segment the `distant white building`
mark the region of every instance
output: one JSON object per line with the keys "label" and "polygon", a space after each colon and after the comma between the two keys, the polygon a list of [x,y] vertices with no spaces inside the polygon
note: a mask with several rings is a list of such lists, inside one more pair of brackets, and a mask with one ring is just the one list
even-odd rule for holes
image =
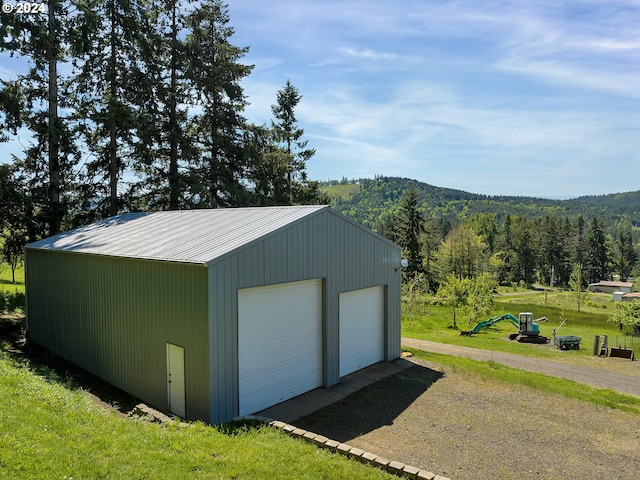
{"label": "distant white building", "polygon": [[632,293],[634,284],[630,282],[603,281],[602,281],[590,284],[589,285],[588,290],[591,292],[596,292],[613,293],[615,292]]}
{"label": "distant white building", "polygon": [[624,302],[636,300],[640,301],[640,292],[634,292],[630,293],[627,293],[622,296],[622,301],[626,301]]}

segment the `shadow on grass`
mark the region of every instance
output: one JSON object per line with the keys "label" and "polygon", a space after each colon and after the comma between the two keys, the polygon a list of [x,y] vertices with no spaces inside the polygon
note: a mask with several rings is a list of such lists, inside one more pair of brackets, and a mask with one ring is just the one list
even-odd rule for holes
{"label": "shadow on grass", "polygon": [[35,345],[28,344],[25,340],[24,314],[0,314],[0,347],[18,364],[24,366],[34,373],[47,381],[57,383],[70,390],[83,390],[89,393],[95,402],[101,406],[114,408],[122,414],[130,413],[140,400],[113,386],[84,370],[57,356]]}
{"label": "shadow on grass", "polygon": [[419,397],[441,378],[444,374],[420,365],[414,365],[401,372],[381,380],[350,395],[344,399],[313,413],[294,422],[295,426],[343,442],[390,424]]}

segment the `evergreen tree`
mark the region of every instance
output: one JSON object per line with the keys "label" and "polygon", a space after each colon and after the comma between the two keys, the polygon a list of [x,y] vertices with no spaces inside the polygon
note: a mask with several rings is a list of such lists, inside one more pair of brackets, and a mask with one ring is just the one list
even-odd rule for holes
{"label": "evergreen tree", "polygon": [[534,275],[536,260],[536,251],[533,234],[532,223],[524,217],[516,217],[513,223],[512,230],[512,242],[514,251],[513,274],[514,281],[521,281],[528,285],[532,285],[534,280]]}
{"label": "evergreen tree", "polygon": [[586,266],[586,270],[588,278],[588,283],[594,283],[608,278],[609,274],[609,253],[602,220],[595,216],[589,224],[589,229],[586,235],[585,256]]}
{"label": "evergreen tree", "polygon": [[617,250],[617,259],[616,264],[621,281],[625,281],[630,276],[638,259],[637,253],[634,248],[632,236],[630,231],[621,231],[618,235],[616,244]]}
{"label": "evergreen tree", "polygon": [[516,281],[514,273],[515,251],[513,246],[512,229],[512,219],[511,215],[507,213],[497,236],[495,251],[491,258],[490,263],[495,271],[497,280],[499,284],[507,284]]}
{"label": "evergreen tree", "polygon": [[289,164],[289,158],[286,154],[275,142],[272,130],[264,126],[249,124],[246,128],[244,135],[244,150],[250,170],[250,180],[254,186],[255,194],[254,203],[264,206],[271,205],[285,205],[289,203],[288,191],[286,181]]}
{"label": "evergreen tree", "polygon": [[579,263],[584,265],[585,234],[586,226],[585,221],[583,215],[579,214],[576,219],[574,230],[573,240],[571,243],[572,251],[570,257],[570,261],[573,263]]}
{"label": "evergreen tree", "polygon": [[186,25],[190,33],[186,36],[186,49],[188,56],[188,66],[186,74],[194,88],[196,102],[201,106],[203,112],[194,118],[192,124],[197,136],[198,155],[191,169],[190,190],[199,197],[201,207],[234,206],[247,204],[250,198],[243,180],[247,177],[247,159],[243,145],[243,131],[246,120],[241,115],[246,103],[240,81],[250,74],[253,67],[240,63],[240,59],[248,52],[248,48],[241,48],[231,45],[228,41],[235,31],[228,24],[230,20],[227,6],[221,0],[211,0],[200,3],[186,18]]}
{"label": "evergreen tree", "polygon": [[560,226],[560,258],[555,269],[555,284],[566,285],[568,283],[572,268],[571,257],[571,249],[570,244],[573,237],[573,225],[568,217],[564,217]]}
{"label": "evergreen tree", "polygon": [[305,130],[298,127],[295,110],[302,98],[297,88],[287,80],[285,86],[277,92],[277,103],[272,106],[272,113],[276,119],[272,123],[272,129],[275,141],[280,147],[284,153],[287,164],[286,176],[284,180],[287,199],[287,203],[298,203],[303,200],[307,204],[313,197],[317,188],[317,183],[308,181],[306,170],[306,162],[315,155],[315,149],[307,148],[308,140],[301,140]]}
{"label": "evergreen tree", "polygon": [[551,285],[551,280],[552,270],[555,277],[555,272],[564,262],[563,247],[563,239],[556,217],[546,215],[542,220],[537,229],[539,237],[538,248],[538,266],[542,282],[546,285]]}
{"label": "evergreen tree", "polygon": [[[144,64],[148,57],[151,39],[145,36],[147,29],[143,11],[148,11],[149,5],[146,0],[86,0],[78,4],[78,11],[73,20],[72,30],[75,40],[71,46],[75,74],[72,83],[76,122],[84,140],[84,147],[92,154],[82,175],[82,189],[78,194],[81,200],[81,211],[94,212],[99,216],[115,215],[123,208],[128,208],[118,186],[132,159],[135,139],[139,139],[138,128],[140,124],[137,117],[143,106],[142,100],[150,95]],[[77,213],[82,216],[82,224],[92,220],[92,215]]]}
{"label": "evergreen tree", "polygon": [[[5,115],[4,123],[10,130],[18,126],[28,128],[34,141],[25,148],[24,157],[15,162],[19,170],[16,174],[27,185],[33,208],[32,221],[38,225],[37,234],[33,229],[33,224],[28,228],[36,236],[57,234],[61,231],[68,205],[64,195],[73,179],[73,170],[79,159],[79,153],[66,118],[60,117],[59,110],[68,106],[59,90],[65,79],[58,73],[58,64],[64,60],[64,53],[68,47],[67,26],[69,22],[68,3],[57,0],[48,3],[48,12],[44,14],[13,14],[0,16],[0,51],[8,51],[11,55],[27,60],[29,66],[27,74],[19,75],[14,82],[3,82],[0,111]],[[0,133],[6,139],[7,130]]]}
{"label": "evergreen tree", "polygon": [[489,254],[493,254],[496,249],[499,230],[498,227],[496,214],[473,213],[466,222],[475,233],[481,238],[483,243],[487,246]]}
{"label": "evergreen tree", "polygon": [[138,180],[132,183],[127,195],[131,197],[134,209],[167,209],[174,210],[185,206],[187,202],[186,171],[195,154],[193,132],[188,126],[188,110],[193,94],[192,86],[186,76],[185,18],[184,5],[177,0],[163,0],[152,5],[144,19],[147,38],[143,60],[143,67],[147,81],[142,84],[140,115],[136,116],[137,127],[133,155],[135,159],[132,166]]}
{"label": "evergreen tree", "polygon": [[429,284],[429,290],[433,290],[437,288],[436,275],[436,270],[437,254],[439,246],[442,240],[438,233],[435,223],[431,217],[425,215],[424,220],[424,233],[420,236],[420,240],[423,250],[423,268],[426,280]]}
{"label": "evergreen tree", "polygon": [[417,191],[411,188],[404,196],[400,206],[400,213],[396,232],[398,244],[403,247],[403,253],[406,257],[409,263],[408,267],[404,271],[406,277],[410,278],[423,271],[423,258],[421,240],[421,235],[425,233],[424,219],[418,208],[418,202]]}

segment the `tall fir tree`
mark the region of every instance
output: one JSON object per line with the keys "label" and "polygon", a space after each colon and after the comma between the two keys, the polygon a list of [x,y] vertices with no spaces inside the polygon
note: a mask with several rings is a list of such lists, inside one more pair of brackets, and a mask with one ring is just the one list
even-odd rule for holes
{"label": "tall fir tree", "polygon": [[418,208],[418,199],[417,190],[411,188],[404,196],[400,205],[400,212],[396,229],[397,241],[403,248],[403,252],[408,261],[408,266],[404,271],[406,277],[411,278],[423,271],[423,258],[421,238],[425,231],[424,219]]}
{"label": "tall fir tree", "polygon": [[140,114],[136,116],[137,126],[133,154],[132,169],[136,177],[127,194],[132,200],[132,209],[173,210],[184,207],[187,202],[186,173],[195,153],[192,129],[188,128],[188,107],[192,104],[193,89],[186,75],[185,18],[184,5],[177,0],[163,0],[151,4],[145,19],[146,37],[144,57],[144,72],[146,79],[140,100],[142,104]]}
{"label": "tall fir tree", "polygon": [[238,206],[249,203],[250,199],[245,180],[248,168],[243,142],[243,136],[246,120],[242,115],[247,102],[240,82],[251,73],[253,66],[241,64],[241,59],[248,53],[248,47],[242,48],[229,44],[234,31],[229,25],[230,19],[227,6],[220,0],[201,1],[186,18],[185,25],[189,32],[185,41],[187,60],[185,73],[194,90],[194,101],[202,108],[202,113],[193,118],[192,123],[196,136],[198,153],[190,169],[189,187],[191,196],[197,198],[198,207]]}
{"label": "tall fir tree", "polygon": [[285,86],[277,92],[277,103],[272,106],[272,112],[275,118],[272,122],[272,129],[275,141],[284,153],[287,168],[284,182],[286,193],[286,199],[278,199],[288,203],[311,203],[317,188],[316,182],[308,182],[305,163],[315,155],[315,149],[307,148],[308,140],[302,140],[305,131],[298,126],[295,110],[303,97],[288,79]]}
{"label": "tall fir tree", "polygon": [[84,146],[91,155],[82,174],[83,186],[78,196],[82,199],[81,210],[92,214],[85,214],[81,223],[91,221],[93,216],[116,215],[120,210],[131,208],[125,202],[119,185],[132,160],[134,138],[140,138],[136,133],[139,123],[136,118],[142,107],[141,99],[148,97],[144,68],[145,54],[149,49],[150,39],[146,37],[144,13],[150,6],[145,0],[87,0],[78,3],[78,11],[72,24],[72,32],[77,40],[72,45],[74,72],[72,83],[76,122],[84,140]]}
{"label": "tall fir tree", "polygon": [[[30,130],[32,142],[25,148],[24,156],[16,160],[17,176],[26,187],[30,198],[28,203],[33,206],[29,218],[31,236],[54,235],[63,229],[68,209],[68,198],[65,194],[73,180],[74,169],[79,160],[79,151],[75,143],[67,118],[60,115],[60,110],[67,108],[66,97],[60,94],[60,88],[65,79],[57,67],[63,61],[70,39],[66,31],[70,16],[68,12],[71,6],[69,2],[54,0],[48,3],[46,13],[0,15],[0,51],[7,51],[13,56],[24,58],[28,63],[28,73],[18,75],[15,82],[4,82],[0,100],[3,104],[0,109],[5,115],[4,123],[12,127],[21,126]],[[16,105],[22,106],[18,111]]]}
{"label": "tall fir tree", "polygon": [[586,270],[588,278],[588,282],[592,283],[607,279],[609,275],[609,252],[603,222],[600,218],[594,217],[589,224],[589,228],[586,234],[585,256],[586,264]]}
{"label": "tall fir tree", "polygon": [[534,241],[532,223],[526,217],[516,217],[512,226],[512,236],[514,252],[514,260],[513,264],[514,280],[523,282],[527,285],[532,285],[534,281],[534,277],[536,261],[536,247]]}
{"label": "tall fir tree", "polygon": [[638,256],[633,244],[633,240],[631,231],[620,231],[616,240],[616,266],[621,280],[625,282],[631,274],[638,260]]}

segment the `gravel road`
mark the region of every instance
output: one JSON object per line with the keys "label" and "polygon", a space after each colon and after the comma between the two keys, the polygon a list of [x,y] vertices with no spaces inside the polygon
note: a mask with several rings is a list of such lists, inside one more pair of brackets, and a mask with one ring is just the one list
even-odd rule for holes
{"label": "gravel road", "polygon": [[599,388],[605,388],[640,397],[640,364],[623,359],[602,359],[603,361],[614,362],[625,368],[631,365],[636,367],[637,374],[633,376],[592,367],[566,364],[554,361],[499,352],[478,349],[460,346],[402,337],[402,345],[408,347],[425,351],[462,357],[484,361],[491,361],[531,372],[541,373],[582,383]]}
{"label": "gravel road", "polygon": [[[637,415],[547,393],[523,386],[482,379],[449,367],[411,358],[414,366],[352,394],[344,399],[297,421],[295,425],[383,456],[457,480],[490,480],[503,479],[526,480],[599,480],[603,479],[638,480],[640,470],[640,420]],[[583,357],[581,361],[597,366],[585,369],[585,365],[572,365],[467,348],[403,339],[403,345],[425,350],[505,363],[510,366],[585,382],[597,387],[606,387],[630,393],[637,392],[640,376],[639,362]],[[618,368],[625,372],[619,379]]]}

